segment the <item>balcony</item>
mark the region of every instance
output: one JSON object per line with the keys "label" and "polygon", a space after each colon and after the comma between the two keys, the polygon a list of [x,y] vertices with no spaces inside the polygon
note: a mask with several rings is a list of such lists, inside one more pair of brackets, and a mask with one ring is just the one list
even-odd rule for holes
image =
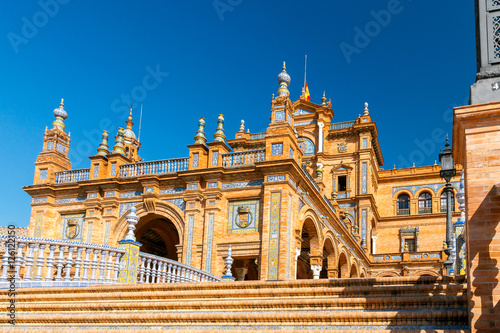
{"label": "balcony", "polygon": [[397,215],[400,216],[410,215],[410,209],[398,209],[397,211]]}
{"label": "balcony", "polygon": [[222,162],[224,167],[234,166],[238,166],[254,164],[258,162],[261,162],[265,160],[265,149],[261,149],[259,150],[255,150],[238,152],[228,153],[222,155]]}
{"label": "balcony", "polygon": [[134,177],[144,175],[151,175],[164,174],[168,173],[188,170],[189,158],[178,158],[174,159],[146,162],[126,164],[120,166],[120,177]]}
{"label": "balcony", "polygon": [[428,208],[419,208],[418,213],[419,214],[431,214],[432,212],[432,208],[430,207]]}
{"label": "balcony", "polygon": [[90,174],[90,169],[78,169],[76,170],[72,170],[60,171],[55,173],[55,183],[58,184],[65,183],[69,183],[89,180]]}

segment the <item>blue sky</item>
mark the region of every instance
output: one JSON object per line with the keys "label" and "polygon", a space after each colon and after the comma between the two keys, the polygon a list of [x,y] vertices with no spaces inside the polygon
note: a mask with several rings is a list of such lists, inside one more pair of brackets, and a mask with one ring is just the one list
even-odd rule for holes
{"label": "blue sky", "polygon": [[[278,88],[276,77],[284,60],[292,80],[290,89],[292,101],[298,98],[303,84],[304,54],[308,54],[307,79],[313,103],[319,103],[323,90],[332,101],[336,122],[354,120],[363,110],[363,102],[369,102],[371,115],[377,124],[386,168],[428,165],[436,160],[444,133],[452,131],[452,107],[467,104],[470,85],[475,81],[474,1],[414,1],[408,0],[360,1],[259,1],[237,0],[195,1],[98,1],[54,0],[30,1],[8,0],[1,3],[3,16],[0,25],[0,119],[2,144],[0,148],[1,201],[4,208],[0,220],[0,225],[14,224],[25,227],[29,222],[30,198],[20,187],[32,184],[35,159],[41,150],[44,129],[54,121],[52,111],[64,97],[68,116],[66,132],[71,132],[71,158],[74,169],[89,167],[88,155],[95,155],[102,129],[109,129],[113,138],[119,125],[124,127],[130,99],[134,101],[134,129],[137,134],[140,103],[143,107],[141,158],[152,160],[188,156],[187,144],[193,143],[199,117],[205,116],[208,140],[214,136],[218,113],[224,113],[226,136],[233,139],[242,118],[252,133],[264,131],[269,122],[271,96]],[[155,72],[156,81],[147,77]]]}

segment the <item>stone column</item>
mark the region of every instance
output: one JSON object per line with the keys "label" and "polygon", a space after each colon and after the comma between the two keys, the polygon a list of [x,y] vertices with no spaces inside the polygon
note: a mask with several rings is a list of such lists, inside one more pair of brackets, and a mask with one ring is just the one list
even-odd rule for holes
{"label": "stone column", "polygon": [[323,133],[324,123],[322,122],[318,122],[319,131],[318,132],[318,146],[317,153],[322,153],[323,151]]}
{"label": "stone column", "polygon": [[245,275],[247,274],[248,270],[248,268],[242,267],[237,267],[239,268],[235,268],[236,278],[237,281],[244,281],[245,279]]}
{"label": "stone column", "polygon": [[301,253],[301,249],[300,248],[296,248],[295,257],[295,274],[294,279],[298,278],[297,277],[297,271],[298,259]]}

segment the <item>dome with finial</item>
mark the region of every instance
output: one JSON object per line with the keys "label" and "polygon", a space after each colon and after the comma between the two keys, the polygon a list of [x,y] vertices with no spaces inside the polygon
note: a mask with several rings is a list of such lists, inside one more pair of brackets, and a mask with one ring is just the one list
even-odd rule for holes
{"label": "dome with finial", "polygon": [[59,117],[63,119],[64,120],[66,120],[68,116],[67,112],[64,109],[64,99],[61,99],[61,102],[59,107],[54,109],[53,113],[56,118]]}
{"label": "dome with finial", "polygon": [[285,82],[286,86],[289,86],[291,81],[291,78],[286,71],[286,64],[287,63],[283,62],[283,67],[282,71],[278,76],[278,82],[280,85]]}

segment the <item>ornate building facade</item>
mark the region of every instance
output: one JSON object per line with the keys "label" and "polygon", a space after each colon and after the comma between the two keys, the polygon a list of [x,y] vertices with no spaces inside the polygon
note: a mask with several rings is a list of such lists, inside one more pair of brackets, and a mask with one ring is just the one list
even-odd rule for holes
{"label": "ornate building facade", "polygon": [[[446,200],[443,191],[446,182],[440,178],[438,165],[385,170],[377,129],[366,103],[361,115],[349,122],[335,123],[331,102],[323,95],[320,105],[308,101],[302,96],[292,103],[288,89],[291,80],[284,67],[278,78],[278,95],[271,100],[271,121],[265,133],[249,133],[243,122],[232,140],[226,140],[223,115],[218,116],[218,126],[211,142],[205,134],[205,120],[200,118],[194,144],[188,145],[189,157],[143,163],[139,154],[140,144],[133,130],[132,107],[125,129],[119,128],[112,148],[105,130],[95,156],[89,158],[89,169],[72,170],[69,158],[70,135],[66,134],[64,121],[68,115],[62,103],[54,112],[53,128],[45,131],[42,150],[35,162],[34,184],[23,188],[33,199],[28,236],[115,246],[127,232],[126,216],[134,206],[140,219],[136,231],[137,240],[142,244],[141,251],[176,260],[219,276],[224,275],[227,252],[231,244],[234,261],[232,271],[238,280],[284,280],[314,278],[439,275],[443,274]],[[453,198],[454,221],[461,216]],[[455,195],[460,187],[458,175],[453,181]]]}

